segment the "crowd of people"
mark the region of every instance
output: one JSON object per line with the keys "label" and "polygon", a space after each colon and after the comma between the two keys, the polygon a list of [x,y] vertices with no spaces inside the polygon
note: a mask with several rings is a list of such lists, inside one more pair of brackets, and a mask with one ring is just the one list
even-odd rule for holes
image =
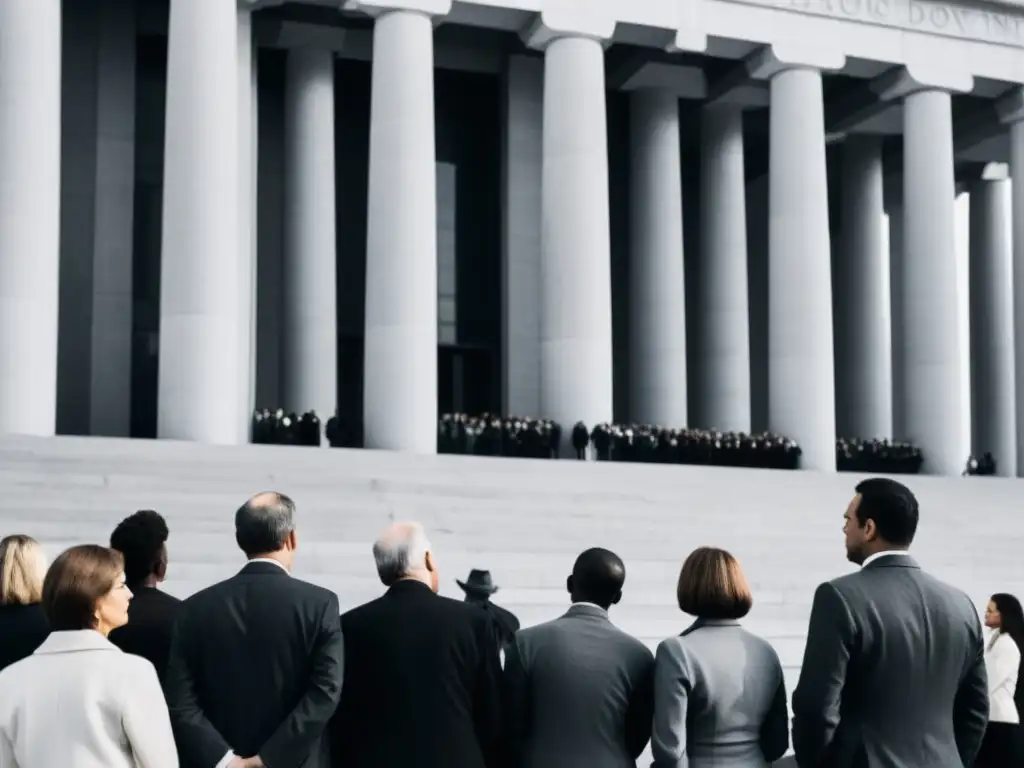
{"label": "crowd of people", "polygon": [[[565,436],[567,445],[577,459],[593,458],[600,461],[611,461],[786,469],[799,469],[801,449],[795,441],[777,433],[751,433],[664,427],[659,425],[602,423],[591,428],[579,421]],[[544,459],[559,458],[563,451],[563,428],[556,421],[526,417],[448,413],[438,418],[438,453]],[[321,431],[331,447],[361,447],[360,434],[335,414],[323,425],[314,411],[300,415],[263,409],[255,411],[252,424],[253,443],[292,445],[321,445]],[[922,451],[912,444],[884,439],[839,438],[835,444],[838,470],[870,474],[917,474],[922,467]],[[980,460],[972,459],[967,474],[994,474],[994,460],[988,454]]]}
{"label": "crowd of people", "polygon": [[655,653],[610,621],[626,587],[626,564],[610,550],[595,548],[579,554],[565,583],[571,607],[561,616],[527,629],[488,600],[497,588],[486,571],[470,573],[462,602],[439,596],[440,560],[421,525],[393,522],[371,547],[384,595],[342,613],[335,593],[290,576],[298,550],[295,505],[285,494],[268,492],[251,497],[235,513],[235,540],[248,562],[237,574],[180,602],[159,589],[168,567],[166,521],[154,511],[137,512],[115,527],[109,545],[72,546],[47,566],[40,545],[25,534],[0,541],[0,768],[248,768],[289,766],[311,768],[571,768],[575,766],[632,766],[649,743],[656,768],[732,766],[763,768],[792,748],[799,767],[890,766],[913,768],[1002,768],[1019,765],[1021,694],[1017,689],[1024,629],[1020,603],[1010,594],[993,595],[985,615],[988,640],[968,595],[927,574],[908,553],[920,520],[917,500],[905,485],[881,477],[860,482],[844,516],[847,557],[861,569],[819,585],[814,595],[800,680],[789,700],[778,655],[769,642],[740,626],[755,600],[738,560],[724,550],[703,546],[686,557],[674,590],[680,611],[695,619],[684,632],[660,642]]}

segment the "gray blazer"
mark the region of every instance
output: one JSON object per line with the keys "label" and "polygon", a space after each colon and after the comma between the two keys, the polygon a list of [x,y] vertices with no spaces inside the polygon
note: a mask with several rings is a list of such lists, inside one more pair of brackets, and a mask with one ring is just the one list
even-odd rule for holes
{"label": "gray blazer", "polygon": [[743,629],[737,621],[699,619],[681,635],[665,640],[658,646],[655,664],[655,700],[652,739],[653,768],[698,768],[702,766],[728,766],[732,768],[761,768],[782,757],[788,748],[788,722],[785,687],[781,665],[775,650],[767,641]]}
{"label": "gray blazer", "polygon": [[511,768],[634,768],[649,739],[652,713],[653,653],[641,642],[615,627],[600,606],[577,602],[561,618],[519,631],[506,649],[503,683]]}
{"label": "gray blazer", "polygon": [[793,695],[793,744],[799,768],[961,768],[972,765],[985,730],[989,707],[982,631],[976,610],[967,595],[923,572],[911,557],[897,554],[879,557],[858,572],[821,584],[815,593],[800,681]]}

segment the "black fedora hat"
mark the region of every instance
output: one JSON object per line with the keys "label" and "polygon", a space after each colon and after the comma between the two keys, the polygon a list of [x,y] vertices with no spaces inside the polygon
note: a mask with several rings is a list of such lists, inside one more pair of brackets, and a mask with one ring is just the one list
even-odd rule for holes
{"label": "black fedora hat", "polygon": [[490,595],[496,593],[499,589],[497,585],[493,584],[490,572],[486,570],[472,569],[466,581],[456,580],[457,584],[467,593],[478,594],[485,594]]}

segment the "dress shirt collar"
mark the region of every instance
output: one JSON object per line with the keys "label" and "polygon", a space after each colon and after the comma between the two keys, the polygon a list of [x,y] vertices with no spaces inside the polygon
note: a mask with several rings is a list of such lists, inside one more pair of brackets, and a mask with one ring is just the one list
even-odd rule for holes
{"label": "dress shirt collar", "polygon": [[909,552],[905,550],[889,550],[874,553],[866,558],[861,565],[862,569],[866,567],[873,562],[883,557],[892,556],[900,556],[909,558]]}
{"label": "dress shirt collar", "polygon": [[606,609],[596,604],[585,601],[579,601],[573,603],[567,612],[565,616],[586,616],[605,619],[608,619],[608,613]]}
{"label": "dress shirt collar", "polygon": [[289,570],[277,560],[270,558],[252,558],[247,562],[246,567],[253,564],[272,564],[276,566],[286,573],[290,575]]}
{"label": "dress shirt collar", "polygon": [[52,631],[35,652],[40,655],[54,654],[83,651],[118,651],[117,647],[97,631],[91,629],[81,630]]}

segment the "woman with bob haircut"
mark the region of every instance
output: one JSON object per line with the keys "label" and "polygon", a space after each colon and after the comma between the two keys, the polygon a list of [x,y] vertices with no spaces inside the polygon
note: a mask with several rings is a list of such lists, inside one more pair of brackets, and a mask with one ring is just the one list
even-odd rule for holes
{"label": "woman with bob haircut", "polygon": [[82,545],[65,550],[51,565],[42,584],[42,604],[52,632],[32,655],[0,671],[0,765],[4,768],[36,768],[66,766],[76,768],[178,768],[178,760],[165,700],[153,665],[145,659],[124,653],[106,639],[110,631],[127,623],[127,608],[132,595],[126,586],[122,555],[114,550],[95,545]]}
{"label": "woman with bob haircut", "polygon": [[49,635],[49,627],[41,605],[43,582],[47,566],[46,559],[41,546],[36,540],[24,535],[11,535],[0,540],[0,670],[32,654]]}
{"label": "woman with bob haircut", "polygon": [[743,629],[738,621],[749,613],[753,603],[750,588],[737,560],[723,549],[702,547],[691,553],[682,566],[677,588],[678,605],[683,612],[695,617],[696,621],[680,635],[663,641],[656,651],[654,716],[651,745],[655,768],[728,766],[732,768],[764,768],[784,755],[789,746],[787,700],[781,665],[774,649],[767,641]]}

